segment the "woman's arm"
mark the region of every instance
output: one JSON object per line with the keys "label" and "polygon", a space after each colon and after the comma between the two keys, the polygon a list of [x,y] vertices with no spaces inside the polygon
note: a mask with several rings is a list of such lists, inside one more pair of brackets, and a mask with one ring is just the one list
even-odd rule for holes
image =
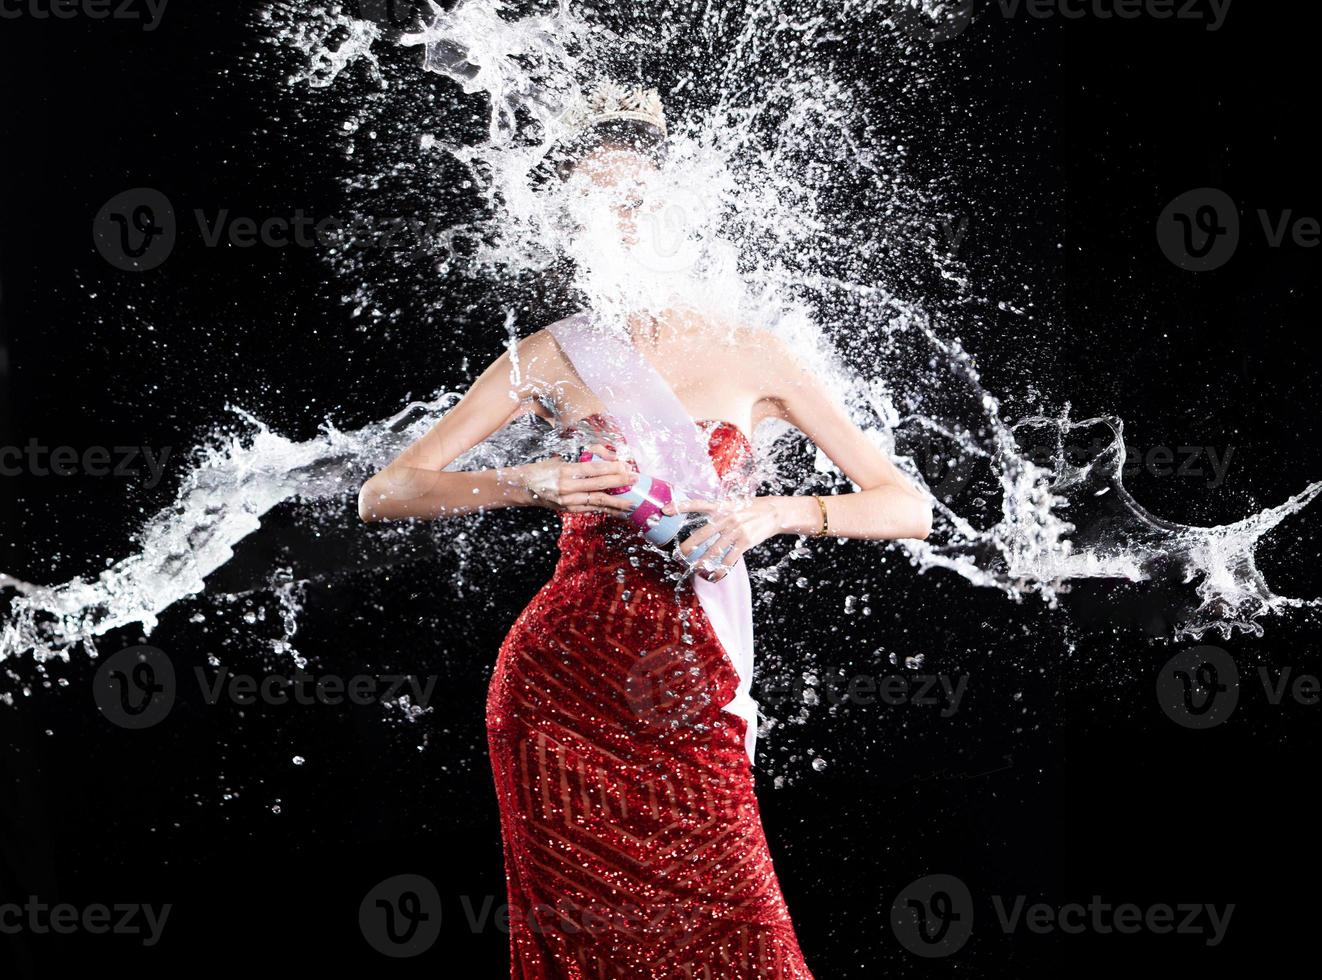
{"label": "woman's arm", "polygon": [[552,339],[543,330],[517,344],[519,371],[507,350],[486,369],[457,404],[426,433],[362,486],[359,496],[359,516],[367,522],[416,518],[430,519],[466,514],[495,507],[542,506],[572,512],[618,512],[629,508],[619,497],[601,491],[632,482],[636,475],[603,446],[591,447],[608,461],[570,464],[558,458],[490,470],[445,472],[454,460],[518,416],[534,411],[537,389],[532,379],[539,361],[555,356]]}
{"label": "woman's arm", "polygon": [[[818,377],[803,367],[785,343],[765,334],[756,357],[759,377],[765,379],[761,403],[769,410],[767,415],[784,419],[800,430],[861,489],[851,493],[824,496],[830,536],[872,539],[927,538],[932,524],[932,505],[854,423]],[[816,534],[822,526],[822,508],[812,496],[760,496],[746,502],[680,501],[663,509],[670,514],[678,511],[710,513],[712,519],[682,542],[681,549],[687,555],[712,536],[719,536],[704,552],[714,558],[730,548],[720,564],[701,562],[705,576],[718,581],[746,552],[776,534]]]}
{"label": "woman's arm", "polygon": [[[792,352],[778,337],[766,345],[773,383],[768,399],[776,414],[803,432],[860,490],[826,497],[830,536],[871,539],[927,538],[932,524],[932,504],[851,420],[820,379],[801,365]],[[786,533],[812,534],[821,528],[821,509],[811,496],[770,497],[778,503]]]}

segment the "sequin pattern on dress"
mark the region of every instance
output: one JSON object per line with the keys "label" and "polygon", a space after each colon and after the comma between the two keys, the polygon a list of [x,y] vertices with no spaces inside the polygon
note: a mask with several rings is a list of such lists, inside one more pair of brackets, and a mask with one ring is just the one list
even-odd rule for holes
{"label": "sequin pattern on dress", "polygon": [[[761,823],[740,719],[721,709],[733,696],[739,680],[689,581],[676,585],[666,578],[665,560],[640,545],[637,530],[612,515],[562,515],[561,555],[551,579],[520,614],[501,648],[487,698],[488,737],[501,816],[511,924],[511,977],[517,980],[636,980],[780,978],[810,980],[777,880]],[[752,454],[744,433],[728,422],[702,421],[714,465],[724,482],[746,479]],[[608,416],[596,415],[582,421],[618,441]]]}

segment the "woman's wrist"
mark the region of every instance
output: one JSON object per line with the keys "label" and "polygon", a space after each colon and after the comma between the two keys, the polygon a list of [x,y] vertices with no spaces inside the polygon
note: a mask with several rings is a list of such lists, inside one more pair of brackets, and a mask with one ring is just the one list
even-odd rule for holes
{"label": "woman's wrist", "polygon": [[526,465],[495,468],[495,479],[498,490],[509,506],[532,506],[542,503],[529,489],[525,477]]}
{"label": "woman's wrist", "polygon": [[783,533],[801,535],[814,535],[820,530],[822,522],[821,510],[813,496],[782,496],[773,498],[778,516],[778,520]]}

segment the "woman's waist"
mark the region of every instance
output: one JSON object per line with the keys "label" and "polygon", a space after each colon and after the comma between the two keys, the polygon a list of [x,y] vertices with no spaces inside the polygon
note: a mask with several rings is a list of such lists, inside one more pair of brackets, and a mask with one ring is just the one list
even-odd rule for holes
{"label": "woman's waist", "polygon": [[675,583],[680,568],[673,556],[651,544],[632,525],[605,515],[575,515],[565,520],[558,542],[560,555],[556,568],[556,577],[571,573],[620,577],[633,572]]}
{"label": "woman's waist", "polygon": [[645,607],[651,615],[667,609],[667,617],[673,617],[680,608],[697,606],[697,598],[690,579],[680,579],[681,566],[672,556],[660,552],[642,540],[640,535],[626,529],[622,536],[606,530],[577,528],[565,528],[559,539],[560,553],[552,574],[525,611],[524,620],[530,615],[541,625],[559,615],[589,612],[599,618],[634,617]]}

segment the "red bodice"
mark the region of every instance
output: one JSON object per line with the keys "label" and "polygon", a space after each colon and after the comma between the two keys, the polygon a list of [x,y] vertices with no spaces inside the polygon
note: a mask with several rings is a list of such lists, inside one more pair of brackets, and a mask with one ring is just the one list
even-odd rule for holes
{"label": "red bodice", "polygon": [[[563,514],[559,543],[561,557],[556,576],[600,567],[602,563],[615,564],[633,557],[653,570],[660,570],[660,557],[641,544],[638,529],[613,515],[603,514]],[[748,490],[751,480],[753,456],[750,441],[735,424],[721,420],[698,420],[697,425],[707,434],[709,455],[726,491]],[[594,413],[574,424],[600,441],[622,446],[622,437],[608,414]]]}

